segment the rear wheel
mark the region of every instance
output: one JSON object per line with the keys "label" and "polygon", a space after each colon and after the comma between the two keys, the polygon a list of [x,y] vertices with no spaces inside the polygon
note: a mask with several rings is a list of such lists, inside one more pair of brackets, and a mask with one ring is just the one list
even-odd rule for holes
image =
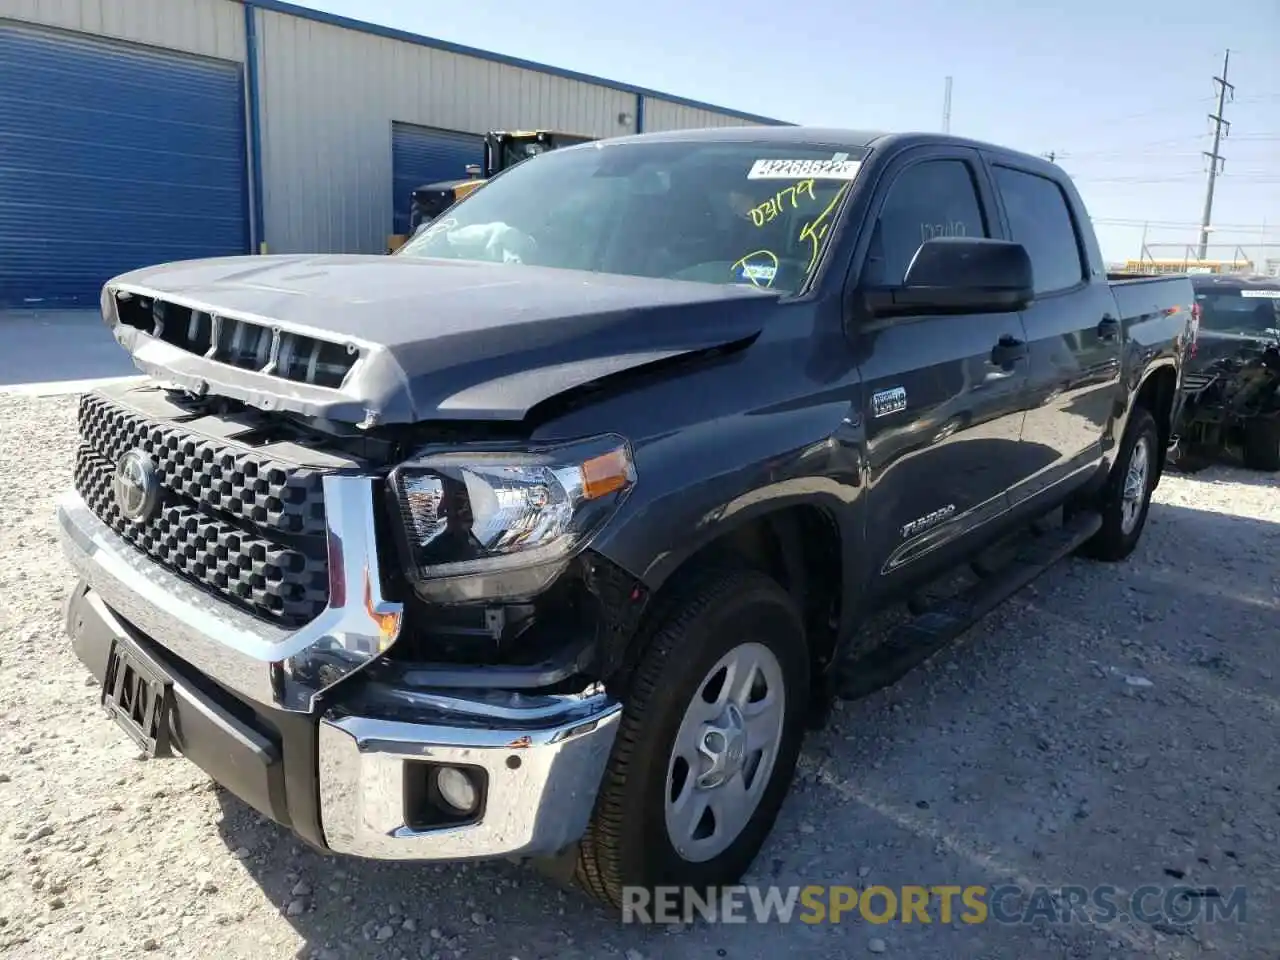
{"label": "rear wheel", "polygon": [[1134,550],[1145,526],[1158,471],[1159,434],[1153,415],[1144,407],[1135,407],[1120,445],[1116,462],[1095,504],[1102,517],[1102,528],[1078,550],[1081,555],[1104,561],[1118,561],[1127,558]]}
{"label": "rear wheel", "polygon": [[1246,425],[1244,433],[1243,458],[1244,465],[1250,469],[1271,472],[1280,471],[1280,415],[1251,419]]}
{"label": "rear wheel", "polygon": [[765,575],[746,571],[718,574],[660,621],[637,666],[593,818],[579,847],[576,880],[594,898],[615,909],[623,908],[625,887],[690,886],[699,891],[735,883],[749,867],[769,833],[792,780],[804,730],[808,696],[808,657],[801,617],[787,592]]}

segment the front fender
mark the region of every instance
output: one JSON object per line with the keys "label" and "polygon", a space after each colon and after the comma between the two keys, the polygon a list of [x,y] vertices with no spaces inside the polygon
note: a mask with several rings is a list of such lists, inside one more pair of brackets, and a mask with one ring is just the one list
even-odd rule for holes
{"label": "front fender", "polygon": [[717,539],[762,516],[791,506],[808,505],[821,509],[836,522],[843,543],[855,543],[860,529],[855,506],[860,502],[861,462],[854,436],[846,428],[847,402],[833,402],[810,406],[762,411],[719,420],[651,439],[635,449],[638,484],[620,512],[592,546],[646,584],[651,591],[659,590],[682,564]]}

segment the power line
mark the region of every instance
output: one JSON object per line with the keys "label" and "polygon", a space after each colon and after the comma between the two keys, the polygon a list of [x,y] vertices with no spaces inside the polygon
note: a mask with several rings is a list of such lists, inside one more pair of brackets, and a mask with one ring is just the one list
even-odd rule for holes
{"label": "power line", "polygon": [[[1125,114],[1089,121],[1089,127],[1091,131],[1100,126],[1107,127],[1138,120],[1156,117],[1170,117],[1170,108],[1166,106],[1161,108],[1149,109],[1133,113]],[[1190,103],[1210,103],[1215,99],[1212,95],[1191,99]]]}
{"label": "power line", "polygon": [[[1144,109],[1140,111],[1089,120],[1088,132],[1091,133],[1100,128],[1105,128],[1140,120],[1159,117],[1168,118],[1172,115],[1171,107],[1166,107]],[[1269,93],[1233,98],[1232,102],[1236,104],[1251,105],[1280,101],[1280,92]],[[1217,94],[1182,99],[1180,102],[1185,105],[1194,104],[1213,104],[1217,99]],[[1083,128],[1078,131],[1073,129],[1069,132],[1086,132]]]}
{"label": "power line", "polygon": [[[1203,176],[1203,172],[1191,173],[1190,172],[1162,176],[1136,175],[1096,176],[1072,176],[1073,181],[1079,183],[1121,183],[1158,185],[1194,182]],[[1261,184],[1280,183],[1280,174],[1266,173],[1234,174],[1221,174],[1234,183]]]}
{"label": "power line", "polygon": [[[1102,150],[1064,151],[1056,154],[1059,158],[1071,160],[1111,160],[1140,159],[1144,160],[1168,157],[1204,157],[1208,151],[1171,151],[1161,148],[1188,145],[1201,142],[1209,133],[1135,143],[1128,146]],[[1234,135],[1233,142],[1266,143],[1280,141],[1280,132],[1255,132]],[[1224,120],[1224,127],[1230,125]]]}
{"label": "power line", "polygon": [[[1198,221],[1179,221],[1133,218],[1115,218],[1097,217],[1092,219],[1094,223],[1111,226],[1129,226],[1142,227],[1147,226],[1155,228],[1198,228]],[[1261,222],[1253,224],[1222,223],[1214,225],[1217,231],[1227,231],[1243,233],[1248,232],[1259,232],[1271,229],[1276,229],[1280,224]]]}
{"label": "power line", "polygon": [[1096,158],[1135,155],[1133,151],[1144,151],[1151,150],[1162,155],[1165,151],[1155,149],[1171,146],[1180,146],[1200,142],[1206,134],[1193,135],[1138,142],[1125,147],[1088,151],[1064,151],[1058,155],[1065,159],[1077,159]]}
{"label": "power line", "polygon": [[1199,255],[1201,260],[1206,259],[1216,177],[1219,171],[1219,166],[1223,161],[1219,150],[1225,127],[1229,131],[1229,122],[1224,119],[1225,105],[1228,95],[1234,100],[1234,86],[1227,81],[1230,53],[1229,48],[1225,54],[1221,78],[1214,76],[1214,81],[1217,85],[1218,101],[1216,113],[1209,116],[1214,123],[1214,135],[1212,152],[1205,152],[1210,161],[1207,182],[1205,199],[1200,228]]}

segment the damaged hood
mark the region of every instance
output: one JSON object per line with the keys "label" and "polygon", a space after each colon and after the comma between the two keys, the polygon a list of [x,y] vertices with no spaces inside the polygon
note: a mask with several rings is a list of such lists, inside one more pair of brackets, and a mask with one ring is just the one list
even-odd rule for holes
{"label": "damaged hood", "polygon": [[[722,285],[571,271],[530,266],[392,256],[275,256],[182,261],[133,271],[110,280],[103,290],[103,316],[143,372],[197,393],[226,396],[256,407],[367,425],[444,419],[520,420],[539,402],[601,378],[676,356],[745,341],[759,333],[777,294],[745,285]],[[326,357],[330,378],[316,377],[316,357]],[[153,323],[157,303],[163,323]]]}

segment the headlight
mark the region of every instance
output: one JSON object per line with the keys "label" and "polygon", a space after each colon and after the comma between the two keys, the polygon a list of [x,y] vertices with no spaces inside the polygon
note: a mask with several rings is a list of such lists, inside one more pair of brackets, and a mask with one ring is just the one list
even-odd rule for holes
{"label": "headlight", "polygon": [[403,523],[406,571],[422,596],[443,602],[532,595],[548,585],[622,503],[636,481],[630,448],[622,438],[610,435],[574,443],[519,450],[496,450],[427,454],[399,466],[388,480]]}

